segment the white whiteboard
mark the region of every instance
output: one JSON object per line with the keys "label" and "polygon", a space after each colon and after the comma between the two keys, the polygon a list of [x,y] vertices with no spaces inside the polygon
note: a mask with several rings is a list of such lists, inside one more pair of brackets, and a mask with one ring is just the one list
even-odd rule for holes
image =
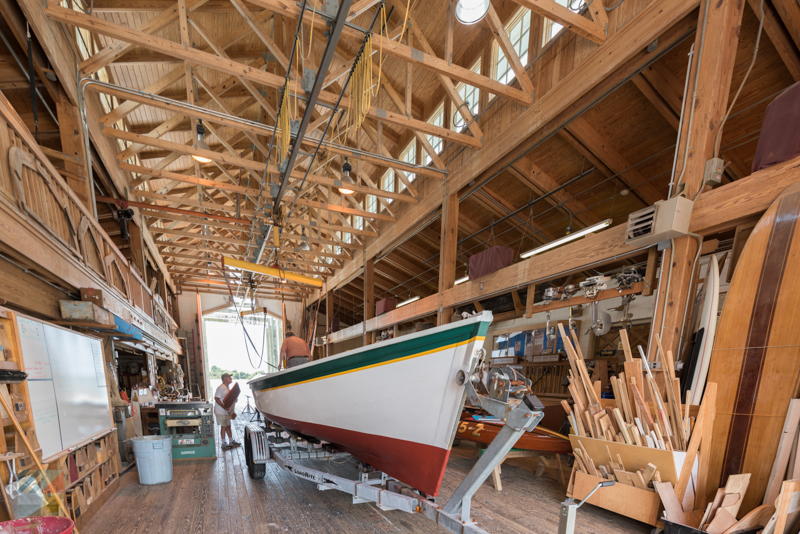
{"label": "white whiteboard", "polygon": [[104,371],[104,363],[101,341],[61,328],[45,324],[30,318],[19,317],[20,340],[31,399],[34,422],[44,459],[111,427],[109,399]]}

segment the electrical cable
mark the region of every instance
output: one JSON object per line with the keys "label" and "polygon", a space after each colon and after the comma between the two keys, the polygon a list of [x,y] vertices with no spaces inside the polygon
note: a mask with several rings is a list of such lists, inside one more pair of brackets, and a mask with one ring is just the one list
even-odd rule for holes
{"label": "electrical cable", "polygon": [[[757,36],[751,61],[742,81],[729,106],[725,115],[720,123],[716,136],[714,147],[714,157],[718,158],[720,148],[722,131],[745,84],[748,79],[755,64],[760,45],[760,42],[763,30],[765,16],[763,9],[765,0],[761,0],[759,9],[760,15],[760,21]],[[701,187],[694,199],[696,200],[702,190]]]}

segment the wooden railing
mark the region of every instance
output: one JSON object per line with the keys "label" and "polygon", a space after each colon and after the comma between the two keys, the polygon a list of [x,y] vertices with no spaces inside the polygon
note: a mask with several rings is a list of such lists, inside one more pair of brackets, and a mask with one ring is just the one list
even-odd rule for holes
{"label": "wooden railing", "polygon": [[5,207],[13,209],[37,229],[59,244],[66,254],[99,277],[111,292],[151,320],[147,321],[142,317],[130,316],[134,325],[141,328],[147,323],[151,323],[172,339],[177,325],[164,306],[153,299],[153,293],[85,205],[72,190],[35,141],[4,95],[0,91],[0,201]]}

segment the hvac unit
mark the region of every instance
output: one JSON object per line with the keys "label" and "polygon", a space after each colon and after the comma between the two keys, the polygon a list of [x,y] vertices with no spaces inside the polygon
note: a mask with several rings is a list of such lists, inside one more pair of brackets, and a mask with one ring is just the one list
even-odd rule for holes
{"label": "hvac unit", "polygon": [[660,201],[651,206],[630,214],[628,218],[625,240],[626,244],[636,247],[645,247],[683,235],[688,233],[693,205],[693,201],[680,196],[677,196],[665,201]]}

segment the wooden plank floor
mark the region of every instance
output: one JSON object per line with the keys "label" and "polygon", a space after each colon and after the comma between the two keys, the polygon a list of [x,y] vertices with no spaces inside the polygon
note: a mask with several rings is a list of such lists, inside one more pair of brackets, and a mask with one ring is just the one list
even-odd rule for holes
{"label": "wooden plank floor", "polygon": [[[81,531],[85,534],[123,533],[130,534],[160,533],[221,534],[260,533],[443,533],[425,518],[397,511],[385,512],[370,504],[352,505],[350,495],[335,491],[317,491],[313,484],[296,478],[273,464],[268,465],[265,480],[251,480],[247,474],[243,447],[229,451],[221,451],[218,444],[218,460],[192,460],[174,461],[172,483],[153,486],[140,486],[135,468],[121,478],[120,488]],[[565,488],[557,482],[556,473],[548,469],[542,477],[535,477],[535,460],[513,459],[502,465],[503,492],[496,492],[489,480],[473,497],[473,515],[481,527],[492,533],[550,534],[557,532],[559,504],[564,498]],[[590,534],[649,533],[649,527],[587,504],[579,510],[577,533]],[[452,451],[440,496],[443,504],[475,463],[472,448],[456,448]],[[308,460],[307,465],[356,479],[354,461],[339,464]],[[236,418],[234,432],[242,440],[244,425],[249,415]]]}

